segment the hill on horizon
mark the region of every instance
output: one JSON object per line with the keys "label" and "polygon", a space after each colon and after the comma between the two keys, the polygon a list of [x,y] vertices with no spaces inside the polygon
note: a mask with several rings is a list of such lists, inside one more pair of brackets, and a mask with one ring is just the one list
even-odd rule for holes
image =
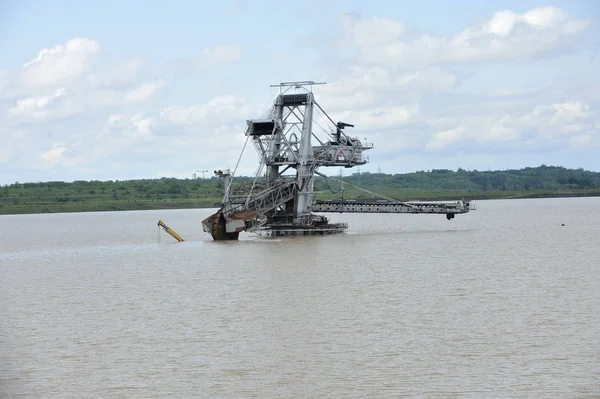
{"label": "hill on horizon", "polygon": [[[353,198],[374,198],[383,196],[400,200],[437,200],[515,198],[572,196],[600,196],[600,173],[577,169],[543,165],[535,168],[530,167],[517,170],[495,171],[477,171],[437,169],[400,174],[389,174],[364,172],[341,177],[333,176],[315,178],[314,188],[318,199]],[[114,181],[91,181],[22,183],[0,186],[0,214],[71,212],[195,208],[218,207],[224,192],[224,181],[216,177],[203,179],[164,178]],[[234,179],[233,186],[253,184],[254,177],[241,176]]]}
{"label": "hill on horizon", "polygon": [[[481,170],[475,169],[470,170],[459,167],[457,170],[447,169],[437,169],[419,170],[412,172],[394,173],[360,172],[354,172],[350,174],[341,176],[342,179],[349,179],[353,180],[356,176],[404,176],[409,177],[411,181],[421,180],[415,176],[421,177],[425,174],[441,176],[448,178],[454,173],[461,175],[473,176],[478,174],[482,174],[488,176],[496,176],[496,182],[499,175],[524,176],[530,177],[543,175],[548,178],[552,178],[552,174],[559,179],[572,177],[573,174],[592,178],[600,173],[582,168],[568,168],[560,166],[548,166],[543,164],[536,167],[527,167],[516,169]],[[85,180],[80,179],[67,181],[61,180],[55,180],[31,182],[16,182],[9,184],[0,185],[0,187],[9,187],[21,184],[32,184],[59,183],[96,182],[102,183],[119,182],[152,181],[159,180],[172,179],[186,181],[204,181],[217,180],[218,178],[214,176],[203,178],[180,178],[164,176],[155,178],[137,178],[98,180],[97,179]],[[254,176],[248,176],[242,175],[234,177],[237,179],[254,179]],[[330,177],[340,179],[339,175],[329,174]],[[353,169],[343,169],[343,171],[350,171]],[[336,170],[336,168],[330,168],[330,170]]]}

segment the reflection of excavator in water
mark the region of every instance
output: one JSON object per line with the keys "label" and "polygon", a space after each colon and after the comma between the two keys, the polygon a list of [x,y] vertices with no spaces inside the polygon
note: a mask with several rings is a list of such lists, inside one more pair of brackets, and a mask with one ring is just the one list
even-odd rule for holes
{"label": "reflection of excavator in water", "polygon": [[[362,152],[371,149],[374,145],[346,136],[344,128],[355,126],[344,122],[334,122],[315,100],[311,89],[314,81],[280,83],[280,91],[266,119],[247,120],[246,141],[251,140],[260,156],[260,164],[252,186],[232,188],[233,174],[228,170],[216,170],[215,174],[224,179],[225,193],[219,211],[202,221],[203,229],[216,240],[236,240],[242,230],[270,236],[323,235],[340,233],[347,229],[347,223],[329,223],[328,218],[311,212],[402,213],[445,214],[448,220],[453,219],[455,214],[466,213],[471,209],[469,201],[403,202],[360,189],[383,199],[375,200],[317,201],[313,189],[315,175],[326,176],[316,171],[320,167],[336,166],[349,168],[367,163]],[[315,128],[322,129],[319,136]],[[323,124],[330,126],[327,130],[323,128]]]}

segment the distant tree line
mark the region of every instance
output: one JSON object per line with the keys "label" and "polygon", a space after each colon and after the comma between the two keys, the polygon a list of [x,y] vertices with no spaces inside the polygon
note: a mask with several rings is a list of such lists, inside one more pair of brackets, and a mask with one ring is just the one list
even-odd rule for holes
{"label": "distant tree line", "polygon": [[[372,192],[399,199],[508,198],[573,195],[600,195],[600,173],[577,169],[543,165],[539,167],[499,171],[477,171],[437,169],[402,174],[356,173],[346,176],[319,177],[315,178],[315,189],[318,198],[356,198],[373,196],[356,188],[357,186]],[[222,198],[224,189],[223,181],[215,176],[209,179],[181,179],[171,178],[104,181],[93,181],[18,183],[0,186],[0,214],[23,213],[149,209],[217,207]],[[253,184],[254,177],[236,177],[233,186]]]}
{"label": "distant tree line", "polygon": [[391,187],[409,189],[432,190],[456,190],[480,192],[501,191],[557,190],[600,189],[600,173],[588,171],[581,169],[568,169],[563,167],[543,165],[539,167],[531,167],[515,170],[493,171],[468,171],[460,168],[456,171],[444,169],[433,169],[429,171],[420,171],[405,174],[355,173],[343,179],[365,187]]}

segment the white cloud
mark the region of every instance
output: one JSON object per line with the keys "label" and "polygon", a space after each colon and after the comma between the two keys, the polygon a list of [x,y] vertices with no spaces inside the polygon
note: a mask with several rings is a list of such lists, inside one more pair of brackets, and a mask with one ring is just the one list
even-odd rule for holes
{"label": "white cloud", "polygon": [[480,142],[492,142],[505,141],[516,140],[520,138],[519,129],[511,125],[511,118],[505,117],[493,124],[487,129],[482,131],[478,138]]}
{"label": "white cloud", "polygon": [[521,117],[521,123],[524,128],[537,129],[543,137],[550,138],[563,134],[571,134],[579,132],[587,128],[587,123],[591,123],[590,119],[590,106],[580,101],[568,101],[564,102],[536,106],[533,111]]}
{"label": "white cloud", "polygon": [[323,90],[323,95],[316,98],[318,103],[325,108],[326,112],[333,114],[339,112],[351,109],[360,110],[372,106],[376,103],[376,94],[374,90],[368,90],[366,87],[361,89],[355,86],[351,89],[349,88],[345,88],[332,84],[331,90]]}
{"label": "white cloud", "polygon": [[25,98],[17,100],[9,110],[9,115],[22,120],[42,122],[88,112],[97,111],[99,107],[113,107],[144,103],[149,101],[158,95],[165,87],[164,81],[158,80],[146,83],[127,91],[122,91],[111,89],[86,91],[85,87],[68,91],[64,88],[59,88],[46,95]]}
{"label": "white cloud", "polygon": [[74,157],[67,156],[68,150],[65,146],[58,144],[54,144],[51,149],[46,151],[41,154],[42,162],[41,166],[46,168],[65,167],[72,167],[76,166],[84,160],[82,158]]}
{"label": "white cloud", "polygon": [[432,68],[420,69],[402,75],[397,78],[398,87],[419,91],[439,91],[452,89],[456,86],[458,79],[457,75],[447,70],[435,67]]}
{"label": "white cloud", "polygon": [[100,52],[100,46],[98,42],[84,38],[76,38],[51,48],[45,48],[38,53],[37,57],[24,64],[20,74],[19,82],[21,86],[25,87],[31,90],[35,90],[60,87],[71,83],[86,72],[91,62]]}
{"label": "white cloud", "polygon": [[406,104],[397,104],[399,95],[403,94],[410,95],[415,95],[419,93],[438,92],[450,90],[456,86],[458,81],[457,75],[451,71],[436,67],[409,71],[403,69],[374,66],[370,67],[355,65],[348,68],[348,73],[339,76],[331,83],[319,89],[318,102],[323,104],[328,112],[350,110],[358,110],[375,107],[379,104],[391,102],[398,106]]}
{"label": "white cloud", "polygon": [[426,145],[426,150],[440,150],[451,144],[455,143],[463,139],[468,130],[465,126],[459,124],[459,126],[446,130],[440,131],[434,134],[432,140]]}
{"label": "white cloud", "polygon": [[360,47],[376,45],[386,45],[400,39],[405,32],[406,28],[403,24],[390,18],[384,17],[375,17],[365,20],[346,14],[342,21],[342,41],[346,42],[350,42]]}
{"label": "white cloud", "polygon": [[[346,35],[348,45],[359,50],[358,62],[367,65],[383,64],[387,65],[406,66],[432,65],[442,63],[460,63],[469,61],[515,59],[530,59],[544,55],[559,49],[567,50],[577,45],[578,41],[591,22],[587,20],[580,20],[569,17],[563,10],[553,7],[541,7],[522,14],[507,10],[496,13],[485,23],[469,27],[452,36],[435,36],[424,34],[411,40],[404,40],[399,33],[400,29],[392,30],[383,28],[382,32],[375,30],[382,23],[375,18],[360,21],[360,26],[369,26],[376,31],[373,41]],[[343,28],[347,30],[346,21]]]}
{"label": "white cloud", "polygon": [[[348,47],[357,51],[356,57],[344,63],[344,68],[335,69],[335,76],[331,84],[319,89],[322,94],[318,99],[328,112],[358,126],[363,130],[390,128],[400,129],[407,123],[424,123],[430,126],[420,132],[421,140],[413,140],[413,144],[423,146],[429,151],[446,149],[458,145],[519,142],[525,132],[535,132],[541,136],[556,135],[561,131],[582,132],[589,126],[584,123],[582,129],[575,130],[576,121],[589,117],[589,107],[579,102],[568,101],[539,106],[528,116],[526,107],[509,107],[510,97],[522,93],[506,89],[490,93],[500,101],[496,110],[487,110],[475,104],[461,108],[457,113],[448,110],[455,105],[449,102],[446,113],[439,108],[445,102],[442,96],[433,109],[422,109],[418,104],[426,93],[449,93],[457,87],[468,74],[461,74],[440,65],[446,63],[458,63],[484,60],[529,59],[577,44],[590,22],[572,18],[561,9],[553,7],[541,7],[522,13],[506,10],[495,13],[487,21],[466,28],[454,35],[444,36],[422,35],[412,36],[401,22],[386,17],[363,19],[346,15],[342,21],[341,38]],[[383,115],[377,109],[395,110]]]}
{"label": "white cloud", "polygon": [[555,110],[555,114],[549,123],[553,124],[557,124],[572,121],[576,119],[585,118],[589,115],[589,105],[585,104],[581,102],[570,101],[565,103],[557,104],[552,104]]}
{"label": "white cloud", "polygon": [[[375,151],[367,153],[374,162],[362,170],[373,170],[380,162],[387,173],[426,167],[476,167],[482,165],[521,166],[524,162],[561,162],[554,157],[546,161],[543,148],[579,154],[600,144],[600,125],[596,110],[600,102],[593,79],[583,87],[570,86],[568,77],[550,90],[536,92],[522,84],[528,76],[510,81],[511,77],[529,73],[526,61],[539,56],[563,53],[576,48],[588,30],[589,21],[579,20],[557,8],[545,7],[522,13],[505,10],[447,36],[414,33],[403,22],[387,16],[371,18],[344,17],[338,37],[349,47],[325,54],[309,53],[294,65],[304,72],[309,64],[329,75],[322,78],[330,84],[314,87],[317,100],[335,121],[342,120],[357,126],[347,132],[375,143]],[[0,73],[0,160],[7,169],[32,168],[36,179],[45,179],[51,169],[57,171],[54,179],[78,174],[78,178],[119,178],[129,176],[150,177],[164,170],[188,178],[194,170],[234,166],[244,141],[245,119],[260,117],[265,110],[254,103],[265,100],[260,93],[245,93],[248,81],[231,66],[231,74],[219,77],[219,66],[234,63],[244,55],[250,63],[261,50],[244,52],[242,46],[228,45],[193,49],[194,45],[185,44],[192,52],[184,62],[172,61],[169,68],[153,65],[134,54],[112,63],[100,56],[100,45],[91,39],[75,39],[42,51],[20,70]],[[522,59],[523,63],[503,63],[507,74],[501,79],[478,79],[488,67],[497,70],[493,60]],[[248,145],[241,167],[246,175],[255,172],[256,155]],[[261,91],[272,70],[267,68],[257,75],[254,91]],[[199,92],[217,96],[193,103],[176,96],[194,96]],[[182,68],[195,73],[189,88],[178,73]],[[528,161],[509,160],[504,154],[512,151]],[[320,34],[321,42],[309,51],[320,51],[326,42]],[[319,55],[324,57],[326,65],[316,65]],[[478,83],[477,94],[467,91]],[[81,117],[57,120],[53,119],[76,115]],[[491,61],[475,66],[472,61]],[[473,81],[461,84],[474,73]]]}
{"label": "white cloud", "polygon": [[164,80],[160,79],[154,81],[145,83],[129,91],[124,94],[124,103],[139,103],[144,102],[150,99],[162,91],[166,86]]}
{"label": "white cloud", "polygon": [[234,95],[223,95],[214,98],[204,104],[193,105],[189,106],[175,106],[167,108],[161,113],[161,117],[173,124],[178,125],[195,124],[202,123],[212,125],[236,121],[239,122],[252,115],[255,107],[251,106],[245,99]]}
{"label": "white cloud", "polygon": [[365,131],[398,127],[414,121],[419,117],[420,110],[418,104],[404,106],[394,106],[376,107],[368,109],[356,111],[350,110],[333,114],[332,117],[354,124],[359,127],[361,131]]}
{"label": "white cloud", "polygon": [[89,84],[93,87],[106,87],[125,86],[133,84],[137,81],[141,73],[144,63],[142,57],[133,57],[118,63],[106,69],[90,75],[88,77]]}
{"label": "white cloud", "polygon": [[568,15],[561,9],[555,7],[551,7],[542,7],[534,9],[522,15],[522,19],[527,23],[541,29],[565,24],[566,23],[573,22],[572,23],[577,21],[569,21]]}
{"label": "white cloud", "polygon": [[560,130],[561,132],[570,133],[580,132],[586,128],[586,126],[582,124],[568,124],[570,125],[565,125],[560,128]]}
{"label": "white cloud", "polygon": [[203,50],[199,60],[203,64],[220,64],[232,62],[237,60],[241,58],[242,52],[241,46],[233,44],[210,48],[206,48]]}
{"label": "white cloud", "polygon": [[600,142],[597,137],[595,137],[591,131],[587,133],[575,136],[569,138],[569,144],[571,148],[578,149],[586,149],[596,147]]}
{"label": "white cloud", "polygon": [[5,70],[0,70],[0,93],[2,93],[4,89],[8,86],[9,76],[9,72]]}
{"label": "white cloud", "polygon": [[4,144],[0,148],[0,164],[9,162],[11,158],[13,149],[12,146],[13,141],[11,136],[8,130],[4,128],[0,127],[0,141]]}
{"label": "white cloud", "polygon": [[235,44],[229,44],[215,47],[207,47],[202,50],[199,56],[189,59],[179,61],[175,63],[176,69],[182,70],[195,71],[207,69],[234,62],[242,58],[242,46]]}
{"label": "white cloud", "polygon": [[415,70],[407,70],[390,67],[380,66],[368,66],[355,65],[350,67],[348,73],[341,76],[332,83],[324,87],[322,91],[327,95],[329,93],[349,94],[356,90],[401,91],[417,91],[421,92],[426,91],[439,91],[451,89],[457,84],[457,77],[455,73],[438,67],[427,68],[423,68]]}
{"label": "white cloud", "polygon": [[[554,143],[582,143],[588,136],[580,134],[591,128],[592,122],[589,105],[579,101],[567,101],[550,104],[538,105],[528,109],[524,108],[520,110],[511,109],[511,113],[500,116],[493,115],[499,110],[492,110],[490,115],[478,115],[474,112],[456,118],[448,117],[430,120],[430,126],[451,126],[439,130],[431,136],[425,148],[429,151],[435,151],[444,150],[454,146],[464,147],[474,143],[478,144],[519,143],[528,145],[537,142]],[[450,125],[458,119],[463,122],[458,126]],[[528,137],[525,141],[524,134]]]}
{"label": "white cloud", "polygon": [[94,89],[84,86],[76,86],[68,91],[63,87],[56,89],[48,94],[20,99],[16,101],[15,105],[8,111],[10,115],[24,120],[41,122],[71,116],[85,112],[95,111],[102,107],[114,107],[138,104],[148,102],[160,94],[166,87],[164,80],[159,79],[154,81],[147,82],[128,90],[106,88],[102,89]]}
{"label": "white cloud", "polygon": [[6,163],[10,160],[11,156],[11,153],[9,149],[7,148],[0,148],[0,163]]}
{"label": "white cloud", "polygon": [[502,97],[513,96],[519,94],[519,91],[515,90],[507,89],[502,89],[500,90],[494,90],[488,91],[487,95],[490,97]]}
{"label": "white cloud", "polygon": [[484,29],[488,32],[497,35],[505,37],[511,33],[515,25],[520,19],[520,15],[514,12],[509,10],[504,11],[496,12],[488,22],[484,25]]}
{"label": "white cloud", "polygon": [[3,95],[7,98],[17,98],[9,108],[7,113],[16,121],[44,121],[71,116],[85,112],[96,112],[103,107],[129,106],[150,101],[160,95],[166,87],[164,79],[160,77],[151,81],[138,82],[143,64],[141,57],[133,57],[108,66],[99,59],[100,47],[98,42],[83,38],[76,38],[50,48],[42,49],[35,58],[25,63],[21,70],[12,73],[6,72],[0,73],[0,93],[5,81],[8,86]]}
{"label": "white cloud", "polygon": [[63,146],[55,144],[51,149],[47,151],[42,154],[42,158],[51,164],[55,164],[59,161],[66,148]]}
{"label": "white cloud", "polygon": [[129,166],[139,162],[139,154],[145,146],[151,146],[155,151],[150,151],[148,155],[142,158],[147,162],[151,162],[153,157],[157,154],[165,143],[155,144],[155,138],[153,134],[158,125],[155,118],[138,113],[134,114],[111,114],[105,121],[104,127],[100,124],[95,124],[90,128],[75,133],[72,129],[62,142],[69,143],[68,147],[64,144],[54,144],[50,149],[43,152],[42,157],[42,163],[31,165],[37,168],[46,170],[73,166],[91,168],[97,167],[102,169],[111,168],[116,173],[120,164],[125,163]]}
{"label": "white cloud", "polygon": [[119,136],[140,138],[144,138],[144,139],[152,137],[152,130],[157,124],[156,120],[150,117],[146,117],[140,114],[131,115],[131,116],[123,114],[114,114],[109,116],[108,121],[108,125],[111,131],[117,132]]}
{"label": "white cloud", "polygon": [[46,96],[31,97],[19,100],[15,104],[9,111],[9,115],[16,117],[23,117],[27,119],[41,120],[45,120],[69,116],[77,111],[68,100],[65,88],[59,88],[52,93]]}

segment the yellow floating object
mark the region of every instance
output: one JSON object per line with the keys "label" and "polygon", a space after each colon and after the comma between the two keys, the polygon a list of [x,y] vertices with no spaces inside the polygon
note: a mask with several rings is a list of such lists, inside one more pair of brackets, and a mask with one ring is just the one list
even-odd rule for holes
{"label": "yellow floating object", "polygon": [[163,228],[166,232],[177,240],[177,241],[182,242],[184,241],[182,237],[180,236],[173,230],[169,227],[161,220],[159,220],[158,223],[159,226]]}

